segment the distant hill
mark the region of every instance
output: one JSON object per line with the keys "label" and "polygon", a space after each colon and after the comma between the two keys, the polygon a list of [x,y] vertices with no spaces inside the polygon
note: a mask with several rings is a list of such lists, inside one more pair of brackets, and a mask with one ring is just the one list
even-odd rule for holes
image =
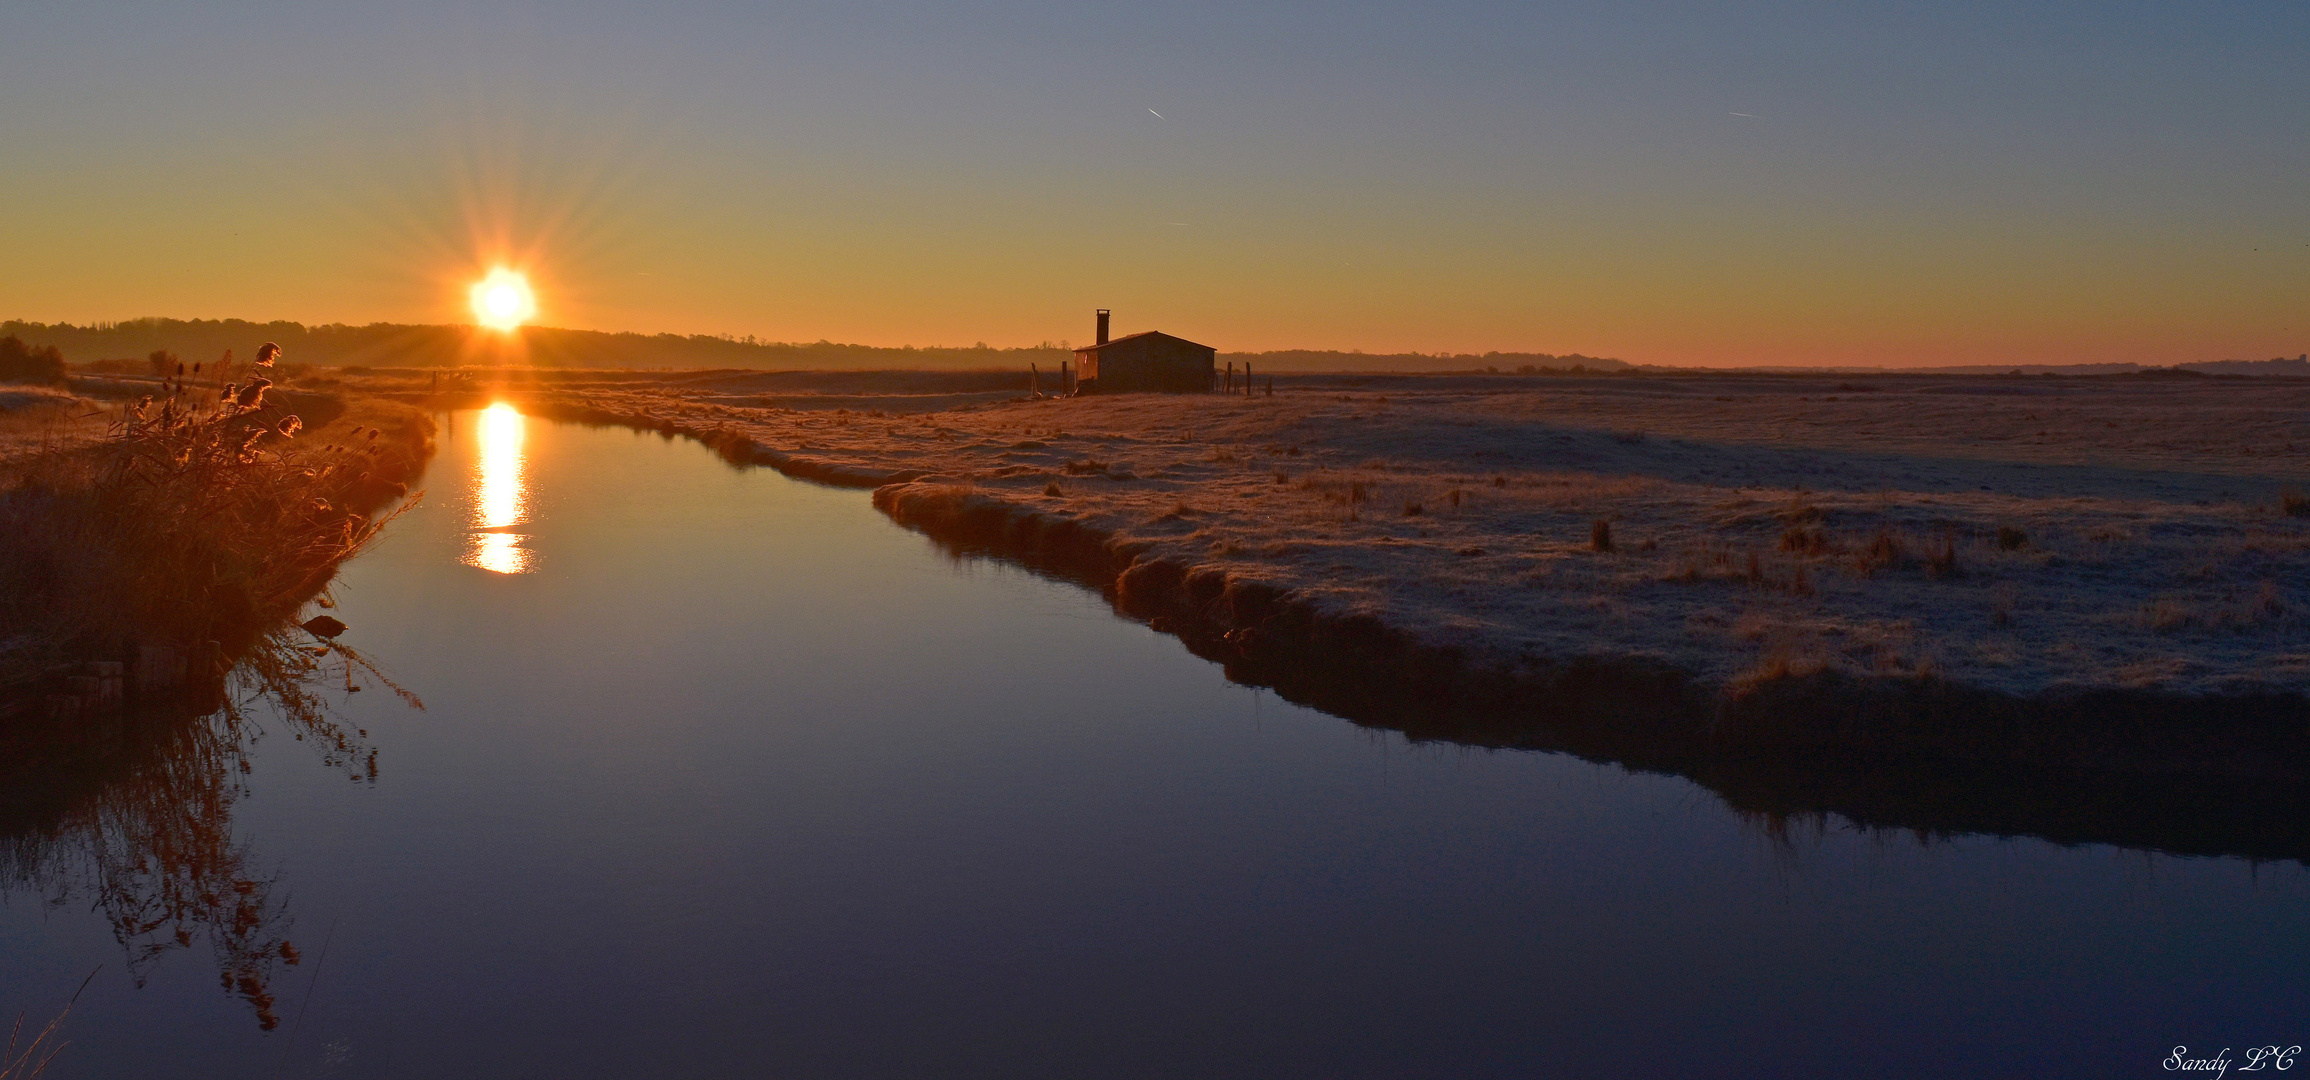
{"label": "distant hill", "polygon": [[2310,376],[2310,353],[2294,358],[2276,358],[2260,361],[2226,360],[2183,364],[2178,367],[2212,374],[2225,374],[2259,376]]}
{"label": "distant hill", "polygon": [[[2140,374],[2185,372],[2209,375],[2310,377],[2310,353],[2296,358],[2277,358],[2261,361],[2230,360],[2189,362],[2170,365],[2150,365],[2128,362],[2060,364],[1985,364],[1920,367],[1766,367],[1739,369],[1767,373],[1955,375],[1968,376],[2021,375],[2052,375],[2075,376]],[[1686,370],[1646,366],[1640,370],[1662,372]]]}
{"label": "distant hill", "polygon": [[2189,362],[2166,366],[2119,363],[2056,365],[1978,365],[1913,370],[1937,374],[1995,374],[2017,372],[2027,375],[2046,373],[2073,375],[2120,374],[2164,370],[2192,371],[2209,374],[2260,376],[2310,376],[2310,354],[2297,358],[2277,358],[2261,361],[2232,360]]}
{"label": "distant hill", "polygon": [[[169,350],[188,362],[214,361],[228,349],[245,359],[267,340],[281,345],[287,361],[329,366],[487,367],[506,362],[577,368],[832,370],[965,370],[1038,366],[1053,373],[1073,352],[1062,347],[878,347],[828,342],[780,343],[701,335],[617,333],[538,327],[524,328],[515,339],[471,326],[383,324],[307,326],[299,323],[151,318],[84,326],[0,321],[0,336],[16,335],[34,348],[56,346],[71,363],[142,359],[154,351]],[[1537,353],[1433,354],[1293,350],[1255,353],[1222,353],[1219,361],[1269,372],[1348,371],[1425,371],[1535,368],[1617,370],[1630,366],[1618,360]]]}
{"label": "distant hill", "polygon": [[1566,371],[1577,368],[1589,371],[1615,371],[1633,368],[1631,364],[1615,359],[1591,357],[1577,354],[1561,355],[1538,353],[1377,353],[1306,350],[1283,350],[1253,353],[1220,353],[1221,364],[1250,362],[1256,371],[1295,372],[1376,371],[1398,372],[1495,370],[1506,373],[1528,369]]}
{"label": "distant hill", "polygon": [[2067,375],[2097,375],[2126,374],[2149,369],[2144,365],[2128,362],[2109,362],[2060,365],[2032,364],[1985,365],[1959,365],[1912,368],[1878,368],[1870,370],[1916,374],[1957,375],[1996,375],[2007,374],[2040,375],[2044,374]]}

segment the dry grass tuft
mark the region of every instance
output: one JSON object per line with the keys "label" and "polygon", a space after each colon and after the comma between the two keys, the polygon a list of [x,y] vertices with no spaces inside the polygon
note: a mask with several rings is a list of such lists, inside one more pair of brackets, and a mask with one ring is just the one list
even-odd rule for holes
{"label": "dry grass tuft", "polygon": [[1831,544],[1824,530],[1816,525],[1792,524],[1780,536],[1777,545],[1779,550],[1801,555],[1822,555],[1831,551]]}
{"label": "dry grass tuft", "polygon": [[[66,1045],[58,1036],[61,1027],[89,981],[85,979],[81,988],[58,1014],[28,1040],[24,1040],[24,1017],[21,1013],[12,1026],[5,1048],[0,1050],[0,1080],[32,1080],[43,1075],[47,1067]],[[96,972],[91,972],[89,980],[93,980]]]}
{"label": "dry grass tuft", "polygon": [[1937,580],[1953,579],[1962,575],[1958,565],[1956,537],[1954,531],[1944,533],[1941,544],[1927,552],[1926,563],[1928,575]]}
{"label": "dry grass tuft", "polygon": [[1855,556],[1855,569],[1864,576],[1870,576],[1881,570],[1893,569],[1901,565],[1907,556],[1904,545],[1891,531],[1881,529]]}
{"label": "dry grass tuft", "polygon": [[2155,599],[2143,605],[2137,616],[2144,627],[2162,633],[2170,633],[2190,627],[2198,621],[2197,613],[2183,600],[2168,597]]}
{"label": "dry grass tuft", "polygon": [[214,640],[236,653],[323,588],[340,563],[372,543],[385,521],[369,514],[406,491],[399,482],[429,448],[429,422],[415,410],[386,414],[401,429],[388,441],[363,424],[347,435],[301,437],[303,421],[263,404],[269,382],[256,378],[197,392],[176,379],[162,383],[163,394],[123,404],[113,416],[109,436],[95,446],[44,450],[19,465],[15,483],[0,494],[0,643],[0,686],[21,683],[64,661],[123,653],[138,643],[190,646]]}

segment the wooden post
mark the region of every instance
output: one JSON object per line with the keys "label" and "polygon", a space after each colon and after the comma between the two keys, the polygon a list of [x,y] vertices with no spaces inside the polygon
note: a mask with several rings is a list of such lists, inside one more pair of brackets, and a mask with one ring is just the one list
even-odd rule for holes
{"label": "wooden post", "polygon": [[1244,366],[1244,396],[1250,396],[1251,392],[1253,376],[1251,363],[1247,360]]}
{"label": "wooden post", "polygon": [[142,644],[138,648],[138,657],[134,671],[134,683],[139,693],[151,693],[181,685],[185,675],[185,658],[177,649],[164,645]]}
{"label": "wooden post", "polygon": [[1030,363],[1030,397],[1040,397],[1039,384],[1039,370],[1035,364]]}
{"label": "wooden post", "polygon": [[117,661],[90,662],[86,667],[96,681],[96,703],[99,707],[110,708],[119,706],[123,700],[125,688],[125,664]]}
{"label": "wooden post", "polygon": [[93,676],[70,676],[65,679],[67,693],[73,698],[74,704],[71,708],[71,715],[78,716],[82,711],[97,707],[102,681]]}

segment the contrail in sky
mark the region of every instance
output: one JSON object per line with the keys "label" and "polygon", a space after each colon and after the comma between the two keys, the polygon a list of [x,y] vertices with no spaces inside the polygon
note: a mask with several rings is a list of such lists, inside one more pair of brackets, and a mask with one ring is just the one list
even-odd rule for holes
{"label": "contrail in sky", "polygon": [[1754,114],[1750,114],[1738,112],[1732,112],[1728,114],[1730,115],[1749,118],[1761,118]]}
{"label": "contrail in sky", "polygon": [[1152,114],[1156,115],[1160,119],[1166,119],[1158,112],[1150,108],[1148,111]]}

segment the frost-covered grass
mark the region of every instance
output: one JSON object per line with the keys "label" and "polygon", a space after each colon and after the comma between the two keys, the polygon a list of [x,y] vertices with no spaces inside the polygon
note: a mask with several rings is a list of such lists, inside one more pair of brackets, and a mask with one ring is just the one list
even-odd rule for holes
{"label": "frost-covered grass", "polygon": [[2289,512],[2281,491],[2304,481],[2298,455],[2310,446],[2310,384],[2268,379],[1887,377],[1289,378],[1273,398],[1137,396],[955,404],[951,393],[862,388],[798,405],[791,374],[774,405],[751,392],[761,373],[703,373],[533,390],[536,408],[588,409],[637,423],[728,429],[799,461],[865,476],[922,473],[1152,545],[1156,552],[1288,586],[1335,612],[1369,612],[1428,641],[1495,657],[1654,656],[1723,686],[1822,669],[1937,677],[2022,693],[2063,686],[2156,687],[2191,693],[2310,688],[2310,519]]}
{"label": "frost-covered grass", "polygon": [[101,439],[106,429],[106,419],[99,404],[59,388],[21,384],[0,384],[0,479],[5,479],[11,464],[57,448],[87,445]]}

